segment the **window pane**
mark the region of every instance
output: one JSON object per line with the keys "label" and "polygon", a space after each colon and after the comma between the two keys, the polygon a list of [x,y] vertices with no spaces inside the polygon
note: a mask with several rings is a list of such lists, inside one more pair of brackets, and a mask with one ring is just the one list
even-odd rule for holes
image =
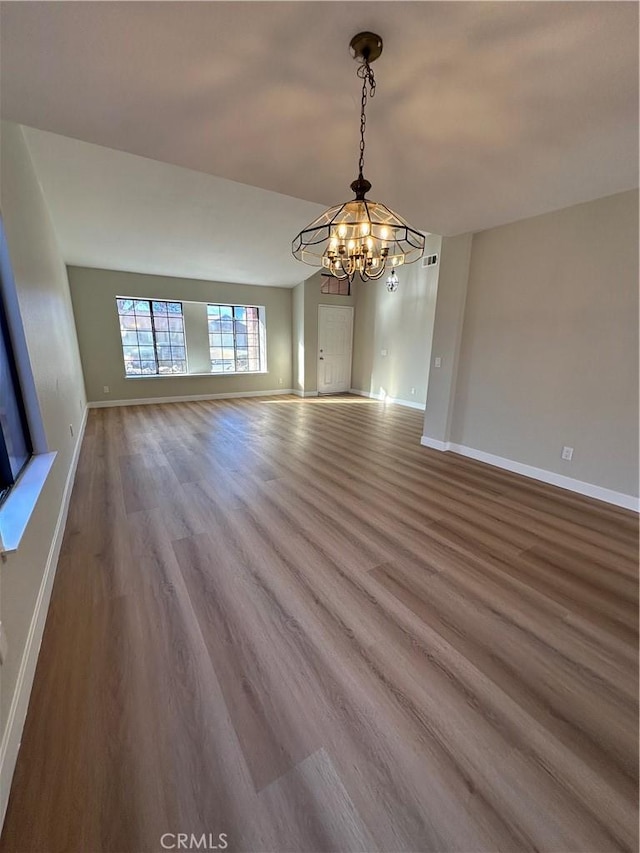
{"label": "window pane", "polygon": [[136,329],[144,331],[151,331],[152,327],[151,316],[144,316],[136,315]]}
{"label": "window pane", "polygon": [[210,353],[212,372],[246,372],[252,370],[260,370],[260,345],[258,319],[260,310],[254,306],[241,306],[207,305]]}
{"label": "window pane", "polygon": [[170,361],[159,361],[159,372],[163,374],[182,373],[186,372],[186,362],[169,360]]}
{"label": "window pane", "polygon": [[[20,406],[19,390],[15,381],[10,359],[8,333],[2,323],[3,334],[0,343],[0,429],[4,438],[10,471],[13,478],[17,477],[30,455],[30,446],[26,426]],[[0,482],[0,490],[11,483]]]}
{"label": "window pane", "polygon": [[120,329],[128,329],[135,330],[137,327],[136,320],[136,316],[132,314],[120,315]]}
{"label": "window pane", "polygon": [[151,375],[159,373],[186,373],[186,357],[182,311],[182,303],[162,300],[145,300],[120,297],[116,300],[120,319],[121,334],[126,375]]}

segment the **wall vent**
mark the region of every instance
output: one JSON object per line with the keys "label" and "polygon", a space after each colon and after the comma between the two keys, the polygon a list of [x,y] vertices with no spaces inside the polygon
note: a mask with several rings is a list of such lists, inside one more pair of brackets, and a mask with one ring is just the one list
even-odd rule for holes
{"label": "wall vent", "polygon": [[427,256],[423,257],[422,262],[422,267],[425,268],[438,264],[438,254],[432,254]]}

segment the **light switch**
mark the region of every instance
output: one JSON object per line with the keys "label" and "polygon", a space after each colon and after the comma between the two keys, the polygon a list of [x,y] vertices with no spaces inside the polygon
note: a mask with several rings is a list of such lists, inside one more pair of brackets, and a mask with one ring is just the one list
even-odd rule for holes
{"label": "light switch", "polygon": [[386,349],[381,349],[381,356],[386,357],[388,354],[388,350]]}

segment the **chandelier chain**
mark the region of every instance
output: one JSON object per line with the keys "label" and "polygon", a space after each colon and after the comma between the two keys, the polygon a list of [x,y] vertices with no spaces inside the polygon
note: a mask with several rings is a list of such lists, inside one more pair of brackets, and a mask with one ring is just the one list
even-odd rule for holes
{"label": "chandelier chain", "polygon": [[368,97],[367,92],[367,85],[369,88],[369,97],[373,98],[375,94],[376,85],[374,73],[366,56],[362,63],[358,68],[357,72],[357,76],[363,80],[361,102],[360,131],[359,177],[363,178],[365,143],[366,115],[365,111]]}

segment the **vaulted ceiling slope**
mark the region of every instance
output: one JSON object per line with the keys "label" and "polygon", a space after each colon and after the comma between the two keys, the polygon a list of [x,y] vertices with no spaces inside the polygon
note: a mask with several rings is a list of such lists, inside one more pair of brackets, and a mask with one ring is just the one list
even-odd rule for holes
{"label": "vaulted ceiling slope", "polygon": [[[374,186],[370,197],[386,201],[419,228],[445,235],[478,230],[634,187],[638,185],[638,5],[633,2],[396,2],[4,2],[1,8],[1,103],[3,117],[35,128],[187,168],[323,206],[348,198],[357,160],[359,86],[347,47],[353,33],[368,28],[384,36],[384,52],[374,66],[379,86],[368,112],[367,176]],[[309,217],[295,210],[296,231]]]}
{"label": "vaulted ceiling slope", "polygon": [[50,210],[60,249],[66,264],[149,274],[257,285],[292,287],[315,272],[291,256],[291,239],[300,228],[323,211],[320,205],[154,160],[26,127],[25,137]]}

